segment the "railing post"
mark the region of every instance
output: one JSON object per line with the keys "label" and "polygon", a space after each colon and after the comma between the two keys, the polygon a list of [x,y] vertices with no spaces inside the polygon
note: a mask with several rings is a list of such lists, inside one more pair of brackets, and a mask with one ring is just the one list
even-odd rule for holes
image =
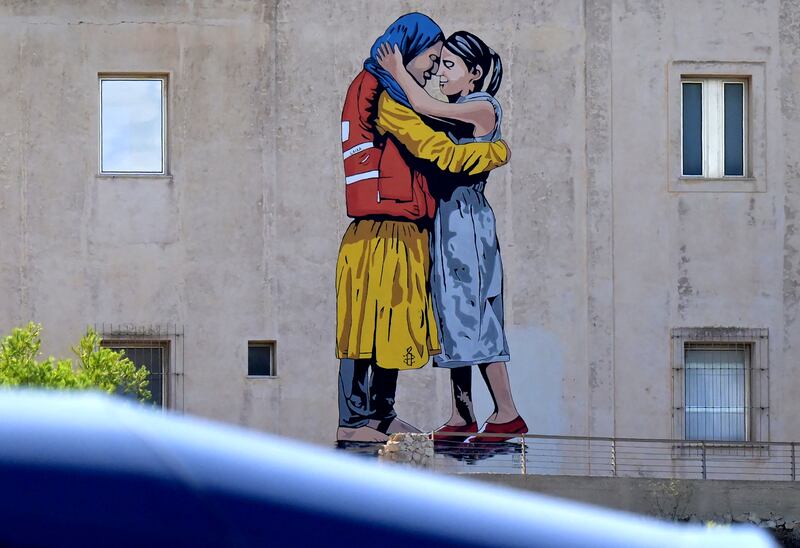
{"label": "railing post", "polygon": [[706,446],[704,442],[701,442],[701,452],[702,474],[702,479],[707,479],[707,471],[706,450]]}
{"label": "railing post", "polygon": [[791,442],[791,480],[794,481],[796,480],[796,442]]}
{"label": "railing post", "polygon": [[616,440],[612,438],[611,443],[611,461],[613,477],[617,477],[617,471],[616,448]]}
{"label": "railing post", "polygon": [[523,475],[527,475],[527,468],[526,447],[525,436],[526,435],[522,434],[521,439],[521,445],[522,443],[521,452],[521,471]]}
{"label": "railing post", "polygon": [[436,467],[436,455],[435,453],[436,449],[436,444],[432,442],[434,442],[434,432],[432,431],[428,433],[428,438],[432,443],[433,448],[434,452],[433,456],[430,462],[430,469],[435,471]]}

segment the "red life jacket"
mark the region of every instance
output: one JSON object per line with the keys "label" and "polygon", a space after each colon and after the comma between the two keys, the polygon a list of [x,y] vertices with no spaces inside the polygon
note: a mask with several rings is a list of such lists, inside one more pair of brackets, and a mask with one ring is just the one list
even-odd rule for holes
{"label": "red life jacket", "polygon": [[371,73],[364,70],[354,80],[347,91],[342,114],[342,143],[346,189],[347,216],[358,218],[373,215],[389,216],[410,220],[417,220],[425,217],[434,218],[435,202],[430,193],[425,176],[410,167],[399,150],[399,145],[391,135],[381,136],[374,126],[379,96],[383,89],[378,81]]}

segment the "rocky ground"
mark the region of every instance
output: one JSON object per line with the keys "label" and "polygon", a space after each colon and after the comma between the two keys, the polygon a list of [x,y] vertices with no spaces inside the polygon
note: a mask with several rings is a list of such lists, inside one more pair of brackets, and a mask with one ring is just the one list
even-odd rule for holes
{"label": "rocky ground", "polygon": [[785,547],[795,547],[800,548],[800,516],[782,516],[770,513],[769,515],[760,515],[751,512],[737,515],[725,514],[707,517],[701,517],[694,515],[682,517],[678,521],[693,523],[705,523],[711,526],[726,526],[732,524],[752,524],[769,530],[780,544]]}

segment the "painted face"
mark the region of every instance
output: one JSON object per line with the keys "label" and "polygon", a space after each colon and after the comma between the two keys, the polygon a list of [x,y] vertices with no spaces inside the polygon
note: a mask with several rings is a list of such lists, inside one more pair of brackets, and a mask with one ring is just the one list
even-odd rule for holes
{"label": "painted face", "polygon": [[447,97],[465,95],[473,91],[473,82],[479,78],[481,69],[477,66],[471,71],[468,70],[466,65],[462,59],[447,48],[443,48],[441,55],[441,62],[439,70],[436,74],[440,80],[440,91]]}
{"label": "painted face", "polygon": [[439,41],[434,44],[414,58],[405,66],[408,72],[412,75],[419,85],[424,87],[427,81],[438,71],[443,42]]}

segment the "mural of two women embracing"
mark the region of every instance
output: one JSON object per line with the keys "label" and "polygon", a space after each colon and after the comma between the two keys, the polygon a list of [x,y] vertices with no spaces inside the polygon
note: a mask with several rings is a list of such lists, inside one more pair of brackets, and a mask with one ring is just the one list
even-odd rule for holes
{"label": "mural of two women embracing", "polygon": [[[409,13],[394,21],[374,43],[362,69],[348,89],[342,115],[342,136],[347,212],[352,220],[343,237],[336,266],[339,424],[337,441],[382,442],[392,433],[419,431],[398,417],[394,408],[398,371],[422,368],[429,362],[450,370],[452,410],[450,418],[434,433],[434,440],[473,444],[504,442],[510,437],[472,434],[523,434],[529,430],[514,404],[507,372],[510,355],[504,330],[502,268],[494,214],[484,194],[489,171],[510,161],[510,148],[501,138],[502,108],[495,96],[500,87],[503,71],[500,56],[475,35],[461,30],[446,37],[435,22],[421,13]],[[472,371],[477,366],[494,401],[494,411],[479,429],[473,406]],[[435,76],[446,102],[430,96],[423,86]]]}

